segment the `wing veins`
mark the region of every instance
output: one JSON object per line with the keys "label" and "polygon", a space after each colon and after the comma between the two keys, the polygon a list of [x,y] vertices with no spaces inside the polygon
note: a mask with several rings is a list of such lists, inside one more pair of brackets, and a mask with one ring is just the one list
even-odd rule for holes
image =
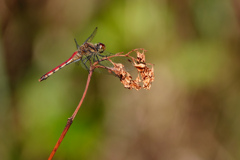
{"label": "wing veins", "polygon": [[96,34],[98,27],[96,27],[93,32],[87,39],[84,43],[89,42],[91,42],[94,37]]}

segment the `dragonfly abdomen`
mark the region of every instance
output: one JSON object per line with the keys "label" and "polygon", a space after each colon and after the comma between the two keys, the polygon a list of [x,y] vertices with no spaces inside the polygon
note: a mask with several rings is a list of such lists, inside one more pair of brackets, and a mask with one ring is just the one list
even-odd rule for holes
{"label": "dragonfly abdomen", "polygon": [[76,56],[77,52],[75,52],[69,59],[60,65],[56,67],[42,76],[39,80],[40,83],[41,81],[45,80],[54,73],[56,72],[67,65],[71,63],[76,61],[74,56]]}

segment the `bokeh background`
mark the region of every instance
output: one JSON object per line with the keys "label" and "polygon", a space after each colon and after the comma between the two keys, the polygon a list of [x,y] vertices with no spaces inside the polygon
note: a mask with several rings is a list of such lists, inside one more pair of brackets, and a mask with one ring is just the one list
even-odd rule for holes
{"label": "bokeh background", "polygon": [[149,51],[145,55],[148,62],[155,64],[155,80],[150,91],[142,90],[138,91],[125,89],[117,77],[94,73],[86,98],[78,114],[56,154],[54,159],[59,160],[97,160],[227,160],[240,160],[240,31],[240,0],[120,0],[116,1],[106,0],[91,0],[85,1],[65,0],[0,0],[0,25],[1,29],[0,46],[0,160],[38,160],[47,159],[59,137],[67,121],[75,109],[82,95],[86,83],[87,73],[81,66],[71,64],[39,84],[38,79],[45,73],[69,58],[76,49],[74,38],[81,44],[92,32],[97,25],[99,31],[93,41],[105,43],[108,51],[113,53],[129,51],[136,48],[144,48]]}

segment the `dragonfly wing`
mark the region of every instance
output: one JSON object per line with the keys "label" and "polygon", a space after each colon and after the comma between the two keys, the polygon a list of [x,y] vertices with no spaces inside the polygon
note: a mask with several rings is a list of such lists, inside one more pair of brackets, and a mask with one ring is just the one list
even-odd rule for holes
{"label": "dragonfly wing", "polygon": [[91,42],[94,37],[96,34],[98,28],[96,27],[93,32],[87,39],[84,43],[89,42]]}
{"label": "dragonfly wing", "polygon": [[76,38],[74,38],[75,44],[76,44],[76,48],[79,49],[80,46],[79,45],[77,42]]}

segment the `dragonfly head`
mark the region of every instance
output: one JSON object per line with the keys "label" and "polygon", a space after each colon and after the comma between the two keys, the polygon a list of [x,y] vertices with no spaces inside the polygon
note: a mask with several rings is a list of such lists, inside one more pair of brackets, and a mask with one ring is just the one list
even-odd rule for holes
{"label": "dragonfly head", "polygon": [[97,48],[99,53],[103,53],[104,52],[106,47],[105,46],[103,43],[97,43]]}

